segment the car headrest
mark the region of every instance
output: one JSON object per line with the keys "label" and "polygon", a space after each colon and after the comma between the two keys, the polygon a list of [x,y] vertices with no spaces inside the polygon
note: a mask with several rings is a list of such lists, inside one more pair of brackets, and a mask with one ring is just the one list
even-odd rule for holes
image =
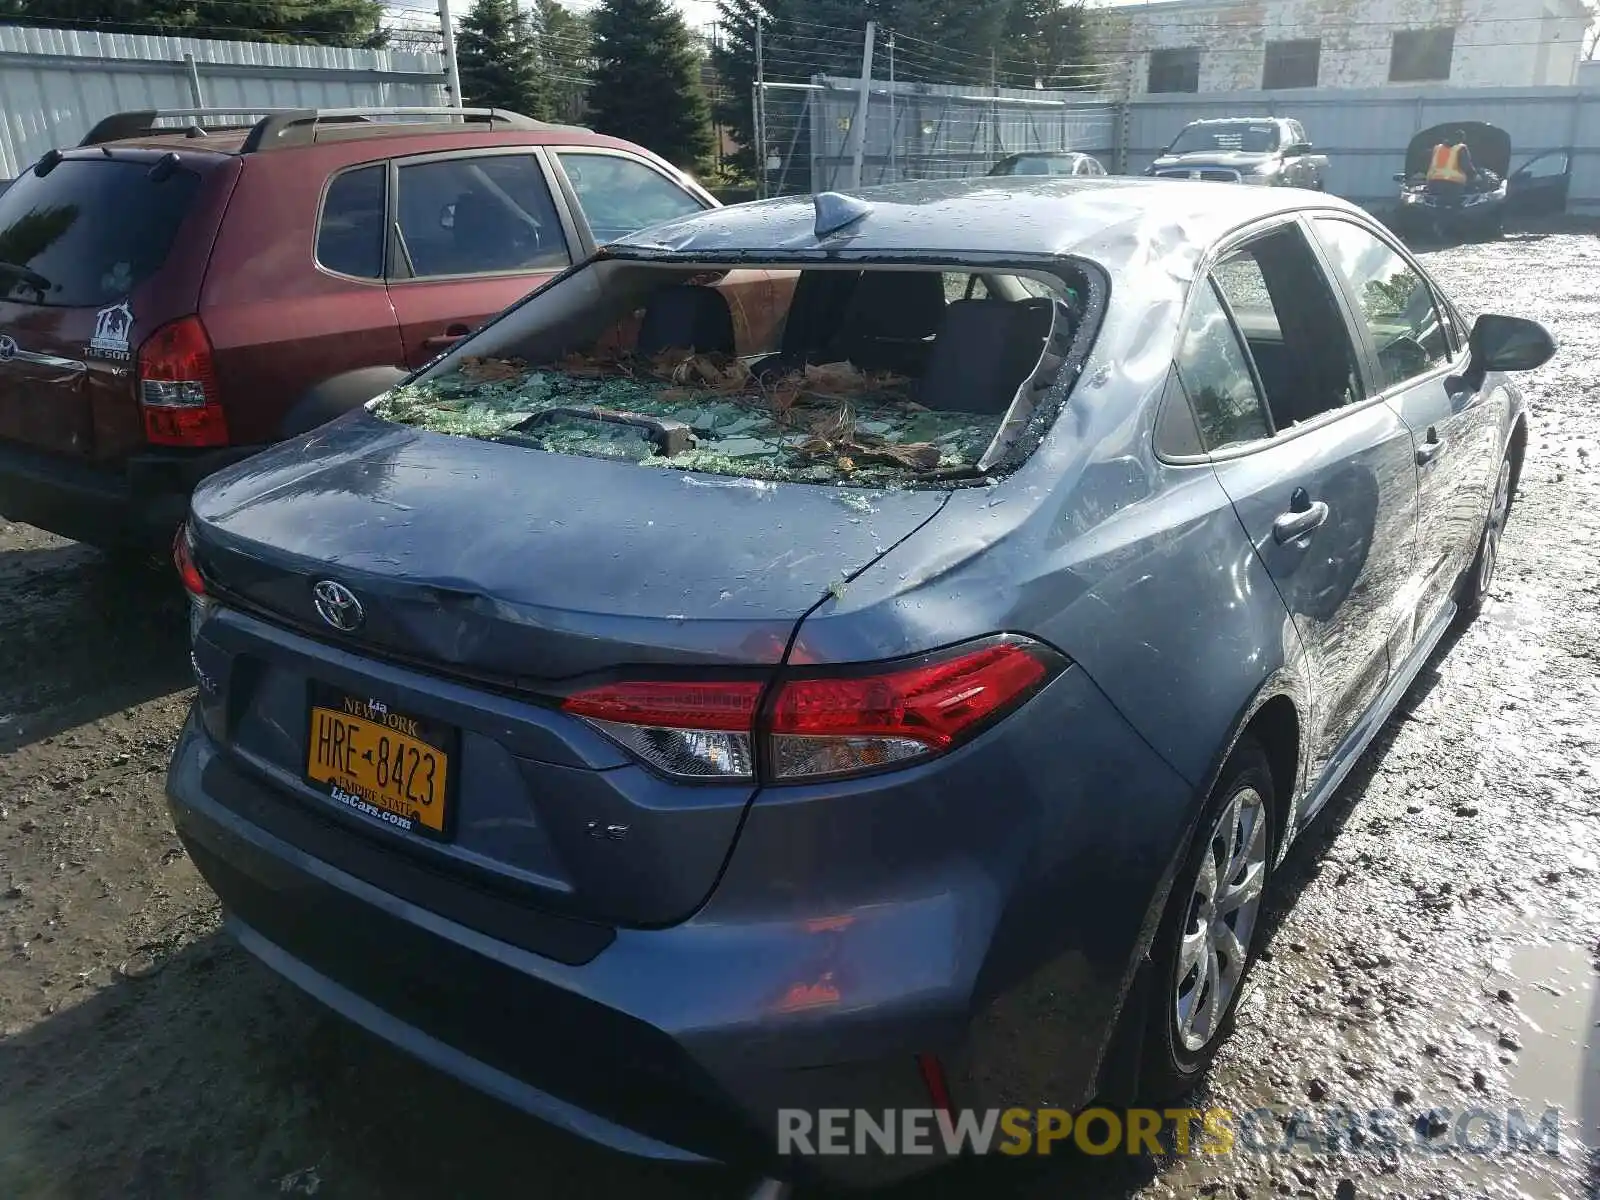
{"label": "car headrest", "polygon": [[458,251],[468,256],[474,265],[480,261],[501,262],[508,253],[507,243],[516,236],[517,222],[506,206],[478,192],[469,191],[459,194],[455,202],[452,235],[452,241]]}
{"label": "car headrest", "polygon": [[827,346],[834,339],[860,276],[859,272],[839,270],[802,270],[798,276],[785,319],[781,348],[786,357],[800,359]]}
{"label": "car headrest", "polygon": [[1053,302],[1045,298],[1016,301],[989,298],[957,301],[947,307],[917,398],[922,405],[935,410],[986,414],[1003,413],[1042,358],[1053,324]]}
{"label": "car headrest", "polygon": [[652,294],[646,304],[636,341],[636,352],[647,357],[670,348],[692,349],[700,353],[736,353],[733,317],[726,298],[715,288],[697,285],[678,285],[660,289]]}
{"label": "car headrest", "polygon": [[854,339],[918,340],[934,335],[944,317],[946,305],[942,276],[939,272],[919,271],[868,271],[862,274],[848,303],[841,329],[842,336]]}

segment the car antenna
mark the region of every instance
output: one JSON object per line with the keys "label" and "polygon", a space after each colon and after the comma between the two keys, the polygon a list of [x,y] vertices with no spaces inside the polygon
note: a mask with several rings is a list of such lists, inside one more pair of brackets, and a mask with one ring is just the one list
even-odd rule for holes
{"label": "car antenna", "polygon": [[857,198],[834,192],[822,192],[814,195],[815,224],[814,231],[818,238],[825,237],[842,229],[869,215],[872,211],[871,205]]}

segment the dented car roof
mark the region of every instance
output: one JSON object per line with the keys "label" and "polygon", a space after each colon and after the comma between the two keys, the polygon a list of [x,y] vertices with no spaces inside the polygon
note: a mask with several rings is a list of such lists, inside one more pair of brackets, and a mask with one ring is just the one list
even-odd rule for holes
{"label": "dented car roof", "polygon": [[[1152,253],[1198,254],[1227,231],[1265,216],[1306,208],[1309,197],[1298,189],[1230,187],[1208,182],[1089,177],[985,178],[893,184],[842,193],[868,203],[871,212],[834,233],[818,236],[813,197],[781,197],[695,214],[643,230],[609,245],[603,253],[619,257],[652,257],[658,254],[776,258],[891,257],[897,254],[940,253],[963,260],[1012,261],[1076,254],[1097,261],[1111,273],[1148,264]],[[1314,205],[1355,210],[1345,202],[1318,194]]]}

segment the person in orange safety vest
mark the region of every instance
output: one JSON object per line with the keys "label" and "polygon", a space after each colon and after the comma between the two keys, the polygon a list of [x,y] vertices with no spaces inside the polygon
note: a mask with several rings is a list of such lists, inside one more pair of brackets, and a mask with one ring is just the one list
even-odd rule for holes
{"label": "person in orange safety vest", "polygon": [[1434,147],[1427,174],[1427,182],[1466,185],[1475,173],[1469,149],[1458,132],[1453,144],[1441,142]]}

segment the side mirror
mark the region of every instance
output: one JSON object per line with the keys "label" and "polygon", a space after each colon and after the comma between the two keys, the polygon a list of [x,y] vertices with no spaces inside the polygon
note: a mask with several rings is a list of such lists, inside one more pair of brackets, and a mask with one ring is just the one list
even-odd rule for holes
{"label": "side mirror", "polygon": [[1430,361],[1429,351],[1415,338],[1405,333],[1394,338],[1379,349],[1379,358],[1391,378],[1408,378],[1427,371]]}
{"label": "side mirror", "polygon": [[1292,143],[1285,151],[1286,154],[1295,156],[1308,155],[1313,152],[1313,145],[1309,142]]}
{"label": "side mirror", "polygon": [[1557,344],[1544,326],[1530,319],[1511,316],[1484,314],[1477,318],[1470,335],[1471,371],[1479,375],[1489,372],[1517,372],[1533,370],[1549,362],[1557,351]]}
{"label": "side mirror", "polygon": [[440,212],[439,224],[442,229],[453,230],[455,226],[456,205],[451,203],[443,206]]}
{"label": "side mirror", "polygon": [[1393,176],[1393,181],[1397,183],[1405,183],[1408,178],[1407,174],[1404,172],[1396,172]]}

